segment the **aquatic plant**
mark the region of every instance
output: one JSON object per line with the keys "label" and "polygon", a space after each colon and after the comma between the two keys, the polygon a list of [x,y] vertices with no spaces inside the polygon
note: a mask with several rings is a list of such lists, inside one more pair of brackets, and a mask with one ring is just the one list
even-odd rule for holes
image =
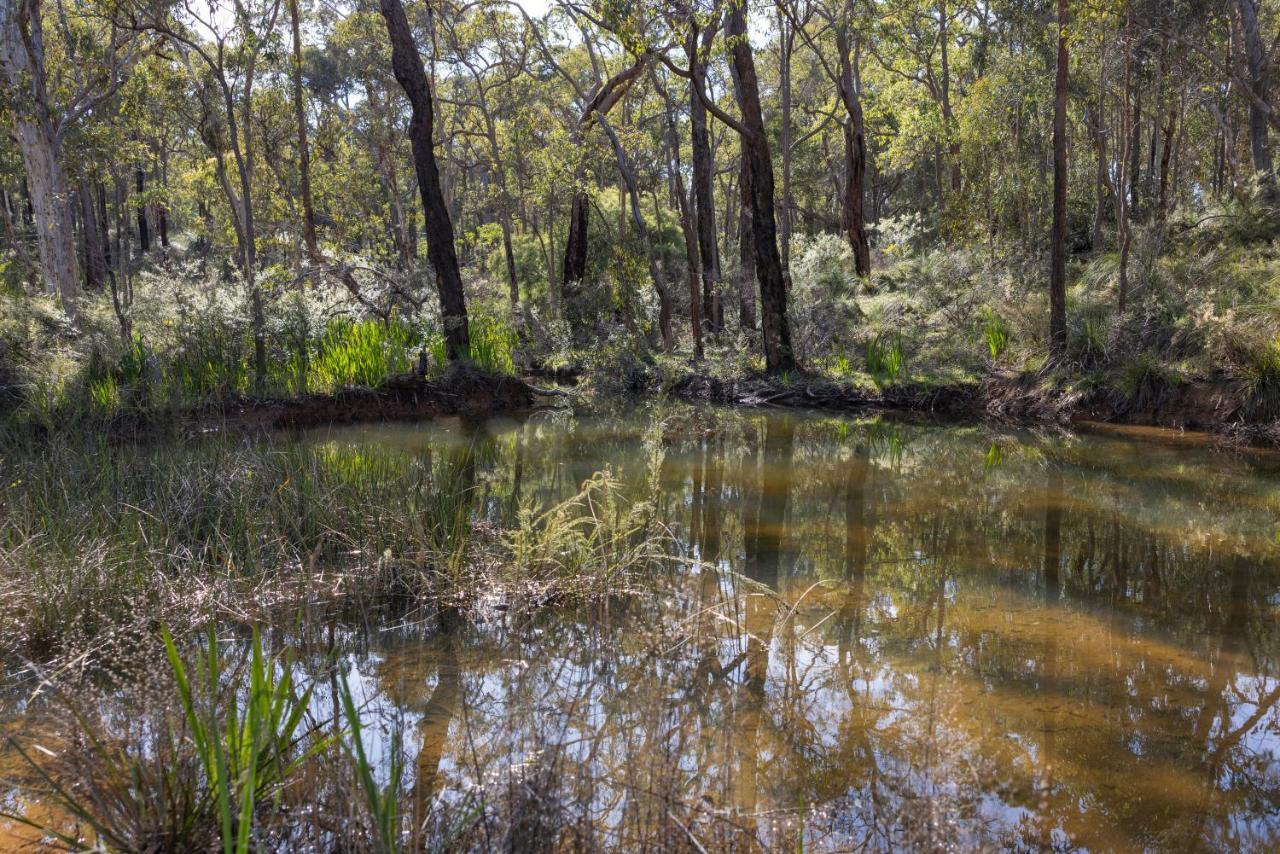
{"label": "aquatic plant", "polygon": [[296,769],[326,746],[328,739],[316,736],[313,728],[303,727],[314,685],[295,695],[290,658],[285,653],[268,661],[264,656],[258,629],[254,627],[249,650],[247,691],[242,697],[238,690],[227,691],[222,685],[228,678],[218,651],[218,640],[212,627],[208,631],[205,657],[197,663],[197,675],[205,684],[206,703],[198,701],[184,663],[167,628],[161,629],[166,653],[173,672],[191,740],[204,773],[203,788],[215,807],[224,854],[248,854],[257,806],[272,798],[279,806],[279,791]]}
{"label": "aquatic plant", "polygon": [[348,729],[348,735],[342,743],[353,763],[355,773],[373,829],[376,850],[382,854],[394,854],[402,849],[400,824],[401,820],[400,798],[404,767],[403,758],[399,750],[393,750],[389,763],[387,784],[382,785],[378,783],[374,766],[365,750],[363,733],[364,725],[345,674],[341,674],[338,683],[343,713]]}
{"label": "aquatic plant", "polygon": [[601,471],[585,481],[578,494],[539,513],[526,503],[521,507],[517,524],[506,538],[511,560],[505,574],[516,583],[540,585],[546,594],[582,596],[617,593],[629,586],[637,573],[661,556],[665,533],[657,529],[652,506],[644,502],[629,502],[622,496],[619,483],[609,471]]}
{"label": "aquatic plant", "polygon": [[230,664],[219,657],[219,642],[210,627],[205,651],[193,664],[185,663],[166,627],[161,629],[180,713],[161,699],[145,711],[152,718],[122,732],[102,723],[87,701],[61,690],[60,698],[81,737],[55,750],[36,744],[33,752],[13,737],[9,741],[37,783],[29,789],[55,811],[44,822],[18,810],[0,814],[76,850],[208,850],[216,845],[226,854],[244,854],[258,847],[254,827],[264,821],[282,822],[282,793],[301,767],[320,755],[331,739],[306,721],[313,686],[296,693],[289,655],[265,656],[257,629],[245,653]]}

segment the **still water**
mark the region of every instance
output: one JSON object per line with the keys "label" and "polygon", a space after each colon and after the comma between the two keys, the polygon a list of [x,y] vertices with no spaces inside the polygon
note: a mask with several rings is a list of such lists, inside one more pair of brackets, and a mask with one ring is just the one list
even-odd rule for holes
{"label": "still water", "polygon": [[570,494],[591,473],[607,468],[641,499],[650,495],[674,542],[673,570],[656,594],[631,596],[587,611],[476,625],[445,636],[393,628],[374,632],[349,661],[411,755],[416,797],[448,801],[514,768],[550,775],[561,792],[554,821],[611,827],[624,847],[640,793],[661,792],[691,818],[696,837],[723,845],[846,850],[908,846],[1135,849],[1200,848],[1274,850],[1280,843],[1280,545],[1280,494],[1276,459],[1109,434],[1043,438],[984,427],[929,426],[811,416],[674,409],[628,416],[545,417],[480,425],[379,426],[310,437],[354,453],[372,446],[412,454],[445,448],[476,457],[474,514],[500,516],[515,499],[543,505]]}
{"label": "still water", "polygon": [[404,755],[407,793],[419,811],[461,808],[479,791],[529,797],[527,834],[555,833],[571,848],[575,825],[621,849],[634,848],[647,825],[671,822],[708,849],[866,850],[932,848],[1277,850],[1280,839],[1280,458],[1264,452],[1229,453],[1149,435],[1088,434],[1042,437],[1001,428],[663,407],[627,414],[541,413],[525,420],[342,428],[291,438],[337,456],[464,461],[473,524],[501,526],[519,506],[543,507],[567,497],[597,471],[609,470],[633,501],[647,501],[669,533],[671,558],[652,584],[587,608],[548,608],[520,618],[502,602],[446,632],[429,620],[335,619],[322,636],[366,704],[376,756]]}

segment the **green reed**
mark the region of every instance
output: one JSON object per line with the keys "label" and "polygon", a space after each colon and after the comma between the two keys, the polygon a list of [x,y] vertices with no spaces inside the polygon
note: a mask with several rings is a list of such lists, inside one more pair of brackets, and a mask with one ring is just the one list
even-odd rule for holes
{"label": "green reed", "polygon": [[[167,628],[162,628],[162,639],[181,712],[174,714],[163,700],[149,710],[148,737],[121,735],[99,721],[95,710],[85,701],[67,693],[61,696],[81,737],[58,752],[41,747],[35,754],[14,738],[9,740],[37,783],[31,790],[56,811],[44,822],[16,810],[0,815],[34,829],[73,850],[157,851],[220,848],[224,854],[244,854],[257,848],[255,827],[267,821],[281,822],[282,793],[304,766],[316,759],[333,740],[307,721],[314,684],[299,692],[293,681],[294,664],[288,653],[266,656],[256,627],[246,653],[229,662],[220,655],[218,639],[210,627],[204,652],[185,662]],[[56,818],[58,812],[91,832],[89,839]]]}

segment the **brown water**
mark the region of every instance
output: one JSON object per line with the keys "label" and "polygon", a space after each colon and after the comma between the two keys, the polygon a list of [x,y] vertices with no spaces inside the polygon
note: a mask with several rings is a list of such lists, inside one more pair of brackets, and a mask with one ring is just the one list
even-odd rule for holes
{"label": "brown water", "polygon": [[635,500],[648,500],[672,534],[674,557],[655,591],[622,596],[598,606],[516,619],[501,611],[447,633],[428,622],[356,625],[336,619],[323,635],[368,706],[376,757],[404,750],[409,796],[421,809],[469,803],[477,793],[527,792],[529,833],[587,824],[618,848],[633,848],[646,824],[673,816],[705,848],[834,850],[998,847],[1108,850],[1275,849],[1280,845],[1280,464],[1269,454],[1233,454],[1114,434],[1043,438],[984,427],[931,426],[811,416],[662,408],[626,416],[539,415],[523,422],[383,426],[309,434],[338,455],[465,455],[475,519],[501,523],[521,501],[540,507],[571,494],[591,473],[609,468]]}
{"label": "brown water", "polygon": [[351,664],[406,735],[422,799],[455,798],[514,767],[551,775],[560,789],[556,819],[613,827],[624,847],[642,792],[664,791],[697,819],[692,833],[723,844],[840,849],[943,844],[1106,849],[1221,848],[1274,849],[1280,842],[1280,649],[1279,494],[1274,461],[1105,435],[1042,440],[987,430],[678,409],[628,418],[551,418],[479,428],[383,427],[331,434],[334,447],[482,447],[476,509],[492,515],[516,494],[541,504],[565,495],[595,470],[609,468],[640,497],[651,493],[684,558],[658,596],[637,596],[588,612],[500,624],[425,639],[415,630],[376,632]]}

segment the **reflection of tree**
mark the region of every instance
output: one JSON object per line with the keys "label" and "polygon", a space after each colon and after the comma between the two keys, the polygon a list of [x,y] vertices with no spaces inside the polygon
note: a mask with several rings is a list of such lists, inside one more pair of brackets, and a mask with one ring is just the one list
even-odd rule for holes
{"label": "reflection of tree", "polygon": [[[440,765],[443,754],[450,743],[449,730],[460,703],[462,676],[456,649],[456,639],[453,632],[449,632],[436,644],[439,648],[436,667],[438,677],[436,685],[423,707],[417,724],[420,746],[415,762],[415,776],[411,794],[413,829],[416,835],[426,826],[433,800],[440,786]],[[412,846],[416,851],[421,841],[415,838]]]}
{"label": "reflection of tree", "polygon": [[856,426],[833,443],[829,421],[721,413],[710,430],[706,419],[673,417],[662,429],[660,460],[646,435],[573,422],[551,431],[531,422],[524,441],[476,465],[496,490],[519,455],[523,495],[539,499],[568,489],[564,455],[584,455],[583,470],[609,466],[637,491],[658,472],[658,514],[700,564],[662,595],[569,617],[550,615],[511,629],[465,679],[467,744],[456,719],[442,758],[424,749],[426,767],[453,767],[441,789],[492,778],[497,767],[554,768],[561,814],[614,823],[610,840],[653,841],[639,827],[671,813],[706,842],[729,823],[766,842],[788,844],[773,817],[804,804],[822,808],[804,826],[832,846],[890,848],[930,842],[911,834],[938,833],[953,847],[1062,844],[1066,833],[1089,847],[1266,846],[1280,837],[1280,779],[1265,732],[1280,725],[1279,630],[1267,599],[1278,589],[1276,560],[1247,535],[1265,505],[1241,506],[1229,500],[1254,482],[1220,461],[1163,469],[1154,451],[1140,472],[1108,443],[1050,447],[1004,441],[1000,466],[987,466],[986,436],[904,426],[876,433]]}

